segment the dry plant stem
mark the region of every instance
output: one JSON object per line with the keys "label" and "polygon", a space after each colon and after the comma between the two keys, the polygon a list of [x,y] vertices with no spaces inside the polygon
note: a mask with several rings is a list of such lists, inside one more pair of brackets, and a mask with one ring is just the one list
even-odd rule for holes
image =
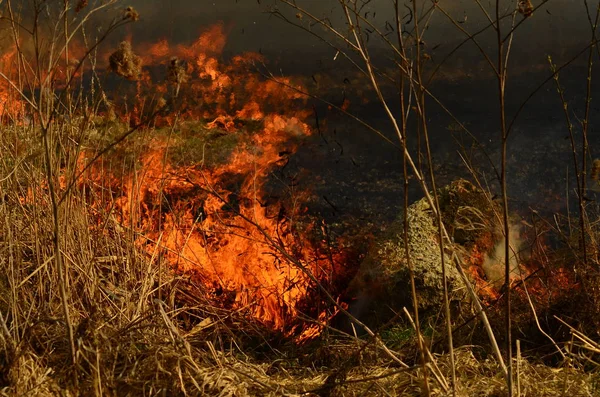
{"label": "dry plant stem", "polygon": [[[388,106],[386,101],[380,89],[372,67],[372,64],[367,52],[358,36],[357,31],[350,16],[349,9],[346,5],[342,3],[346,14],[346,18],[349,24],[353,27],[352,31],[355,38],[355,44],[358,48],[361,55],[366,65],[369,77],[378,97],[392,124],[400,140],[403,141],[405,137],[399,127],[395,117]],[[420,184],[427,201],[436,217],[437,217],[439,212],[434,200],[433,200],[426,183],[418,167],[414,162],[409,152],[407,146],[403,148],[405,158],[408,160],[411,167],[416,178]],[[448,242],[451,242],[447,232],[442,222],[440,226],[443,236]],[[470,284],[466,276],[464,279],[465,283]],[[489,332],[493,337],[493,332],[488,328]],[[482,315],[485,312],[481,311]]]}
{"label": "dry plant stem", "polygon": [[[344,38],[345,43],[358,51],[367,67],[366,76],[370,79],[372,86],[376,93],[380,102],[384,109],[400,141],[404,139],[403,131],[399,127],[398,123],[395,116],[389,107],[387,102],[383,95],[376,77],[375,69],[366,50],[361,40],[359,40],[355,43],[348,38]],[[403,150],[409,165],[414,175],[422,189],[424,195],[434,214],[437,215],[435,205],[426,182],[419,168],[414,161],[411,154],[408,151],[408,147],[401,150]],[[382,137],[382,133],[364,121],[338,107],[333,106]],[[282,2],[307,15],[311,15],[298,6],[287,1],[281,0]],[[421,85],[421,89],[441,105],[440,101],[428,90]],[[329,30],[335,31],[336,35],[341,35],[327,24],[321,25]],[[299,92],[301,91],[283,82],[279,83]],[[351,30],[356,40],[358,37],[354,28]],[[410,76],[410,71],[402,69],[406,76]],[[447,241],[450,241],[448,234],[445,230],[444,235]],[[315,98],[311,94],[303,93],[305,94]],[[462,128],[467,130],[465,126],[461,124]],[[322,101],[325,103],[330,104],[328,101]],[[415,83],[411,78],[411,83]],[[459,121],[453,117],[454,121]],[[445,112],[448,109],[444,108]],[[344,5],[342,0],[342,7]],[[352,25],[352,18],[350,22]]]}
{"label": "dry plant stem", "polygon": [[[598,25],[600,14],[600,4],[597,4],[595,21],[592,21],[592,19],[590,13],[590,9],[589,5],[588,0],[584,0],[584,4],[586,9],[586,13],[589,25],[590,25],[592,36],[592,41],[595,41],[597,39],[596,32]],[[594,46],[597,54],[600,58],[600,49],[596,46]]]}
{"label": "dry plant stem", "polygon": [[[281,80],[271,73],[262,75],[277,83],[308,97],[318,100],[356,121],[395,147],[400,148],[380,131],[348,111],[325,99],[299,89]],[[399,46],[395,46],[380,30],[367,19],[357,13],[355,17],[366,22],[371,30],[377,33],[382,40],[400,57],[403,63],[396,63],[403,75],[412,80],[411,63],[406,55],[402,42],[402,25],[397,22],[397,32],[399,39]],[[419,87],[445,111],[462,130],[472,138],[483,152],[488,162],[500,179],[500,175],[485,148],[477,140],[472,132],[431,92],[426,88],[426,84],[421,83]],[[359,70],[365,77],[370,78],[369,74],[346,53],[317,33],[291,21],[278,11],[272,11],[272,13],[287,22],[306,31],[339,52]],[[344,42],[352,49],[358,49],[355,44],[343,36],[323,19],[319,19],[301,7],[286,0],[279,0],[298,11],[326,29],[331,31],[339,38],[343,38]],[[431,82],[436,72],[446,60],[466,43],[476,36],[484,32],[494,24],[490,24],[472,35],[452,50],[444,60],[433,71],[427,83]],[[393,84],[396,83],[393,79],[372,65],[373,69],[379,73]],[[396,10],[397,1],[394,0]],[[399,10],[395,14],[399,16]],[[409,113],[409,109],[403,112]]]}
{"label": "dry plant stem", "polygon": [[[549,339],[563,359],[565,359],[565,355],[562,350],[553,338],[549,334],[545,332],[541,326],[536,310],[528,290],[526,283],[526,279],[523,279],[522,284],[527,296],[528,302],[532,310],[537,327],[540,332]],[[519,342],[517,339],[517,343]]]}
{"label": "dry plant stem", "polygon": [[13,350],[16,346],[16,343],[8,328],[8,327],[1,312],[0,313],[0,326],[2,330],[2,334],[0,336],[2,339],[4,343],[8,343]]}
{"label": "dry plant stem", "polygon": [[59,206],[67,198],[69,193],[74,187],[81,176],[101,157],[113,148],[138,131],[144,126],[145,126],[159,114],[161,110],[159,109],[145,119],[141,120],[140,123],[136,124],[98,152],[95,156],[91,158],[85,166],[83,167],[72,177],[70,182],[64,190],[63,194],[59,201]]}
{"label": "dry plant stem", "polygon": [[[23,53],[21,46],[19,27],[15,20],[11,2],[10,0],[7,3],[7,7],[11,28],[12,40],[16,50],[17,58],[17,67],[18,79],[17,83],[20,88],[24,87],[25,83],[23,80],[23,75],[22,71],[25,69],[24,66],[25,63]],[[25,75],[25,80],[28,80],[26,73]]]}
{"label": "dry plant stem", "polygon": [[525,108],[528,103],[537,93],[543,89],[546,83],[555,78],[557,74],[570,65],[582,55],[591,47],[597,45],[599,40],[595,39],[579,51],[568,60],[559,67],[549,76],[545,79],[530,92],[527,96],[520,104],[518,108],[514,113],[507,128],[507,135],[509,135],[513,130],[514,125],[521,113]]}
{"label": "dry plant stem", "polygon": [[[27,96],[21,86],[17,86],[6,74],[0,74],[17,92],[29,105],[31,112],[37,113],[41,129],[41,137],[44,154],[45,177],[51,202],[53,233],[52,239],[54,255],[59,281],[59,293],[66,326],[73,373],[74,386],[77,384],[77,374],[75,370],[78,356],[75,341],[72,321],[69,309],[68,281],[69,270],[63,257],[60,207],[63,200],[67,197],[67,192],[59,201],[58,196],[56,170],[61,159],[54,157],[52,148],[60,144],[58,127],[53,122],[53,118],[64,104],[60,101],[60,97],[56,99],[51,79],[61,59],[62,54],[65,58],[67,73],[67,82],[66,87],[62,94],[67,95],[67,111],[72,115],[71,85],[77,70],[71,75],[68,67],[69,61],[69,53],[68,48],[74,36],[83,26],[93,13],[115,2],[109,1],[88,12],[74,29],[70,30],[67,15],[70,3],[65,0],[53,30],[50,35],[47,63],[44,68],[45,58],[42,54],[44,43],[42,39],[40,19],[45,10],[49,15],[49,5],[39,1],[33,1],[33,16],[31,33],[35,55],[33,66],[26,61],[19,43],[19,30],[22,26],[18,23],[9,0],[8,5],[9,17],[13,31],[13,37],[17,47],[19,63],[19,75],[33,76],[34,81],[29,83],[29,89],[32,97]],[[63,23],[64,45],[61,50],[57,52],[57,43],[61,40],[60,23]],[[79,62],[78,69],[91,50],[90,49]],[[106,32],[114,30],[118,23],[113,23]]]}
{"label": "dry plant stem", "polygon": [[[367,67],[368,76],[382,106],[388,118],[392,124],[394,130],[400,141],[404,141],[405,137],[403,132],[400,128],[394,114],[388,105],[387,101],[383,95],[376,77],[370,57],[356,31],[356,27],[353,27],[352,32],[354,36],[361,56]],[[437,210],[428,188],[427,184],[418,166],[414,161],[406,146],[403,149],[404,155],[408,162],[416,178],[420,185],[425,196],[435,215],[437,215]],[[349,24],[353,26],[353,22],[348,7],[342,3]],[[447,240],[449,240],[447,233],[444,233]]]}
{"label": "dry plant stem", "polygon": [[[56,194],[54,182],[54,177],[49,142],[49,130],[45,130],[42,134],[45,154],[44,159],[46,172],[46,176],[51,200],[53,220],[53,242],[54,256],[59,276],[59,288],[66,325],[72,364],[75,367],[77,363],[77,356],[74,337],[73,326],[70,316],[67,292],[67,279],[66,275],[67,271],[65,268],[62,253],[60,248],[61,244],[59,209],[59,205]],[[75,380],[77,379],[76,372],[72,371]]]}
{"label": "dry plant stem", "polygon": [[[371,62],[367,52],[361,45],[361,40],[357,40],[357,34],[356,29],[351,29],[356,41],[352,42],[349,38],[344,37],[335,30],[334,34],[344,40],[344,42],[349,46],[356,49],[361,56],[367,68],[366,73],[379,100],[393,126],[394,130],[400,141],[404,141],[404,133],[400,128],[381,91],[375,75],[374,67]],[[402,148],[405,157],[412,172],[420,186],[423,193],[434,215],[437,216],[437,209],[426,182],[423,177],[418,166],[417,166],[407,148]],[[491,326],[483,309],[479,303],[479,312],[497,357],[499,364],[506,375],[507,371],[501,354],[496,342]],[[455,264],[474,300],[478,303],[478,298],[469,281],[461,267],[460,261],[456,260]],[[372,131],[380,134],[382,133],[362,120],[348,113],[342,109],[337,109],[351,117]],[[310,14],[297,5],[285,0],[281,1],[298,11],[310,16]],[[315,17],[311,17],[329,31],[334,31],[334,28]],[[451,240],[443,224],[442,229],[443,236],[451,249]],[[422,89],[439,104],[441,103],[424,86]],[[403,70],[406,76],[410,76],[409,70]],[[298,90],[288,85],[283,82],[279,82],[293,89]],[[350,315],[344,310],[340,311],[346,315]],[[349,13],[347,12],[346,18],[348,19]],[[348,22],[352,24],[351,17]],[[457,257],[454,251],[453,256]]]}
{"label": "dry plant stem", "polygon": [[[430,394],[429,386],[428,382],[427,357],[423,352],[427,349],[422,337],[419,319],[418,298],[414,274],[414,266],[410,254],[408,238],[409,223],[408,216],[409,199],[408,195],[409,179],[406,155],[404,150],[403,163],[404,193],[403,214],[404,221],[403,230],[403,237],[405,249],[405,257],[407,265],[409,269],[409,273],[411,288],[411,293],[413,304],[413,311],[415,318],[415,324],[414,326],[417,336],[421,366],[423,373],[423,379],[426,395]],[[402,122],[404,131],[406,131],[406,119],[403,106],[403,118]],[[406,146],[406,140],[403,140],[403,146]],[[402,104],[405,96],[402,93]]]}
{"label": "dry plant stem", "polygon": [[[381,102],[389,116],[402,142],[406,138],[398,128],[398,125],[393,115],[389,109],[376,81],[368,54],[356,32],[357,30],[354,26],[350,16],[348,7],[344,4],[344,8],[346,13],[346,18],[348,22],[353,28],[351,29],[355,37],[355,43],[359,49],[362,56],[366,64],[368,72],[374,87]],[[440,243],[443,247],[444,236],[449,241],[448,237],[441,219],[441,214],[439,210],[439,203],[437,203],[437,195],[434,190],[434,200],[432,200],[425,183],[415,166],[411,160],[411,165],[417,177],[422,184],[425,195],[430,205],[438,219],[438,223],[440,232]],[[453,362],[451,341],[452,330],[450,324],[448,327],[450,350],[451,349],[451,359]],[[485,321],[487,329],[492,341],[496,342],[488,322]],[[444,282],[445,291],[444,292],[446,304],[448,298],[447,291],[447,286]],[[405,158],[411,159],[405,147]],[[450,320],[449,311],[449,306],[447,306],[447,319]],[[465,276],[464,280],[467,285],[471,284]],[[455,385],[455,374],[453,374],[453,388]],[[422,83],[417,80],[417,84],[422,88]],[[452,370],[455,371],[455,364],[452,362]],[[485,314],[481,309],[481,313],[487,321]],[[502,362],[501,355],[497,354],[501,363]],[[442,247],[442,262],[444,252]],[[498,353],[500,349],[496,349]]]}
{"label": "dry plant stem", "polygon": [[456,28],[466,35],[468,40],[472,41],[478,49],[495,74],[498,74],[498,70],[496,66],[488,54],[479,43],[475,38],[475,36],[469,33],[451,16],[438,4],[437,7],[450,21]]}
{"label": "dry plant stem", "polygon": [[[584,267],[587,268],[588,262],[588,257],[586,235],[593,235],[588,231],[587,222],[586,211],[584,203],[586,191],[586,185],[588,145],[588,129],[590,118],[590,107],[592,91],[592,71],[594,51],[597,47],[594,45],[590,45],[587,64],[587,78],[585,104],[585,115],[582,124],[582,140],[581,187],[579,194],[580,208],[580,215],[582,226],[582,249],[583,253]],[[596,14],[594,22],[589,21],[591,25],[591,42],[593,43],[596,38],[596,31],[600,14],[600,3],[596,10]],[[584,3],[589,17],[589,9],[587,0]]]}
{"label": "dry plant stem", "polygon": [[[437,73],[446,62],[461,48],[466,44],[471,41],[476,37],[482,34],[492,27],[496,27],[494,22],[490,22],[490,23],[479,30],[472,33],[466,33],[467,37],[453,48],[437,65],[432,71],[427,83],[431,82],[437,74]],[[495,69],[495,65],[492,63],[493,66],[492,69]]]}
{"label": "dry plant stem", "polygon": [[521,353],[520,339],[517,339],[516,342],[517,353],[516,370],[516,383],[517,397],[521,397],[521,392],[520,373]]}
{"label": "dry plant stem", "polygon": [[[68,46],[78,32],[82,31],[92,15],[117,2],[119,0],[110,0],[99,5],[88,12],[72,29],[60,51],[51,51],[45,78],[43,76],[40,50],[39,31],[39,4],[35,2],[37,13],[33,23],[33,28],[29,33],[33,36],[35,55],[35,65],[29,64],[23,55],[19,40],[19,28],[25,28],[18,23],[12,8],[11,1],[7,2],[12,31],[17,52],[20,63],[18,70],[19,76],[24,75],[28,82],[28,92],[35,92],[39,85],[39,99],[34,96],[28,97],[23,90],[12,81],[8,76],[0,71],[0,75],[19,95],[36,113],[41,111],[40,106],[46,105],[44,117],[40,121],[43,127],[52,121],[63,104],[62,100],[64,95],[69,95],[73,82],[85,60],[89,58],[91,53],[97,49],[100,44],[106,40],[109,35],[117,29],[131,22],[130,20],[114,20],[98,38],[94,44],[88,48],[73,70],[68,72],[68,76],[64,89],[57,96],[56,100],[52,99],[51,89],[53,72],[59,65],[60,54],[68,54]],[[35,81],[30,81],[29,74],[33,75]],[[31,72],[23,73],[21,69]],[[53,47],[56,41],[52,41]]]}
{"label": "dry plant stem", "polygon": [[[556,73],[554,79],[559,97],[561,102],[569,136],[571,147],[577,187],[580,232],[579,237],[579,245],[583,255],[584,267],[587,263],[587,245],[585,241],[585,231],[584,194],[582,183],[585,177],[583,172],[580,171],[577,150],[577,146],[575,140],[575,134],[572,122],[569,114],[568,105],[564,95],[564,90],[563,90],[559,80],[559,73]],[[556,68],[549,56],[548,58],[552,71],[556,72]]]}
{"label": "dry plant stem", "polygon": [[[594,341],[590,338],[567,323],[556,315],[552,316],[564,325],[568,327],[572,335],[572,339],[568,349],[570,356],[573,354],[573,348],[574,344],[573,342],[573,338],[578,338],[576,339],[584,344],[582,345],[578,346],[596,354],[600,353],[600,344]],[[573,360],[569,357],[569,364]],[[598,364],[592,361],[597,367]]]}
{"label": "dry plant stem", "polygon": [[477,311],[481,318],[491,343],[493,351],[504,374],[507,375],[507,368],[496,340],[493,330],[482,305],[476,292],[473,288],[468,278],[463,269],[462,263],[457,254],[453,251],[452,255],[459,273],[466,286],[467,290],[477,309]]}
{"label": "dry plant stem", "polygon": [[[562,350],[550,335],[546,332],[542,328],[534,306],[527,289],[526,283],[526,279],[523,279],[523,285],[524,289],[538,329],[543,335],[547,337],[556,348],[559,353],[564,359],[564,354]],[[483,187],[474,169],[465,158],[461,155],[463,162],[471,174],[475,179],[479,187],[483,190]],[[479,301],[476,297],[475,293],[473,291],[474,300],[479,310],[483,310]],[[493,334],[490,334],[490,337],[494,340],[493,344],[495,349],[501,357],[500,353]],[[494,208],[494,214],[498,221],[501,222],[501,217]],[[516,257],[517,253],[515,248],[511,246],[510,248],[512,253],[512,255]],[[465,276],[461,271],[461,276],[467,277]],[[487,316],[484,315],[486,319],[487,323]],[[470,284],[467,286],[470,287]],[[506,371],[506,368],[503,369]],[[462,266],[460,269],[462,270]]]}
{"label": "dry plant stem", "polygon": [[446,324],[447,340],[450,357],[452,388],[452,395],[456,395],[456,370],[452,331],[452,324],[448,292],[447,273],[446,269],[444,236],[442,231],[443,227],[442,216],[433,167],[433,161],[430,148],[428,129],[425,110],[425,94],[422,89],[421,50],[421,33],[419,27],[419,16],[417,12],[417,1],[413,0],[414,29],[416,52],[416,77],[417,83],[415,93],[418,116],[425,143],[429,172],[433,194],[434,204],[436,209],[440,255],[443,290],[443,300]]}
{"label": "dry plant stem", "polygon": [[[19,316],[17,315],[18,301],[17,292],[18,288],[13,288],[17,283],[17,279],[15,261],[14,248],[14,244],[8,244],[9,280],[11,295],[10,299],[11,315],[13,319],[12,328],[15,330],[14,335],[11,334],[1,312],[0,313],[0,322],[7,339],[11,342],[10,347],[15,348],[18,341],[17,335],[18,337],[19,321]],[[0,189],[0,208],[4,209],[5,225],[10,225],[10,218],[5,201],[5,193]],[[11,228],[7,226],[6,241],[14,241],[13,232]]]}
{"label": "dry plant stem", "polygon": [[[449,387],[445,381],[441,372],[435,361],[435,360],[421,334],[420,333],[416,336],[421,339],[418,343],[423,346],[423,348],[427,354],[429,361],[424,369],[425,370],[431,366],[433,375],[439,385],[443,388],[445,393],[449,392]],[[405,306],[403,310],[407,317],[413,329],[417,330],[417,326],[415,322],[406,308]]]}
{"label": "dry plant stem", "polygon": [[[51,201],[53,225],[53,235],[52,239],[53,243],[54,256],[59,277],[59,290],[69,343],[69,348],[73,370],[73,375],[74,383],[77,384],[77,375],[75,369],[77,362],[77,354],[75,344],[73,326],[70,315],[67,291],[67,286],[68,282],[67,277],[68,272],[65,266],[61,249],[60,217],[55,182],[55,177],[53,167],[53,159],[50,147],[51,134],[54,130],[48,120],[46,112],[48,112],[52,105],[52,99],[44,94],[46,90],[44,86],[40,86],[37,111],[42,125],[42,142],[44,150],[44,160],[47,182]],[[38,38],[37,36],[38,28],[34,29],[34,39],[37,62],[37,79],[41,81],[41,67]],[[34,19],[36,26],[39,17],[37,6]]]}
{"label": "dry plant stem", "polygon": [[574,336],[575,335],[571,334],[571,339],[569,343],[567,343],[567,345],[566,350],[569,355],[567,357],[565,361],[566,366],[565,377],[563,384],[562,396],[564,397],[566,394],[568,386],[568,373],[569,371],[572,367],[572,348],[574,341]]}
{"label": "dry plant stem", "polygon": [[[60,61],[60,56],[52,57],[55,55],[64,54],[68,54],[68,47],[70,43],[74,38],[76,34],[82,30],[85,24],[89,21],[93,14],[97,13],[102,10],[117,2],[119,0],[109,0],[98,5],[86,13],[84,17],[74,26],[73,26],[69,35],[65,31],[66,39],[62,48],[58,51],[54,51],[50,52],[51,58],[48,63],[48,72],[49,72],[55,69]],[[115,29],[124,24],[128,21],[118,21],[114,20],[110,25],[105,32],[101,35],[96,44],[91,47],[86,52],[80,61],[67,80],[66,87],[69,87],[73,78],[78,70],[80,69],[82,61],[88,58],[90,52],[100,43],[105,40],[108,35]],[[44,79],[39,79],[40,85],[48,85],[52,76],[50,72]],[[65,11],[65,18],[67,17],[66,10]]]}
{"label": "dry plant stem", "polygon": [[[165,173],[165,170],[167,165],[169,144],[176,125],[178,125],[180,114],[180,112],[177,112],[175,119],[170,129],[166,147],[165,152],[163,156],[161,174],[162,181],[160,187],[160,195],[163,196],[164,186],[167,180],[162,177]],[[162,282],[163,268],[163,261],[159,258],[159,265],[158,274],[159,286]],[[162,230],[162,221],[163,217],[162,212],[162,206],[160,206],[159,211],[159,230]],[[159,291],[159,299],[162,299],[162,288]],[[189,233],[188,239],[191,235],[193,228],[192,228]],[[187,240],[186,243],[184,246],[187,245]]]}
{"label": "dry plant stem", "polygon": [[[417,337],[419,352],[419,357],[423,374],[423,382],[426,394],[430,394],[428,377],[427,356],[424,351],[427,349],[422,337],[419,316],[418,303],[418,299],[414,274],[414,268],[410,253],[409,244],[409,222],[408,217],[409,197],[408,193],[409,189],[409,172],[407,164],[407,118],[410,107],[410,96],[407,105],[405,93],[405,74],[401,72],[400,103],[401,124],[405,139],[401,141],[403,149],[403,168],[404,190],[403,217],[404,221],[403,230],[403,237],[405,249],[405,257],[409,272],[413,305],[413,310],[415,321],[414,326]],[[403,54],[405,49],[402,34],[402,24],[400,16],[398,0],[394,1],[398,45]],[[406,55],[401,58],[406,62]],[[408,69],[406,63],[404,69]]]}
{"label": "dry plant stem", "polygon": [[501,154],[501,183],[503,214],[504,241],[505,269],[506,303],[505,310],[505,321],[507,365],[507,385],[509,397],[513,395],[512,354],[512,334],[511,311],[510,263],[510,234],[507,183],[507,134],[505,114],[505,96],[506,68],[505,57],[508,58],[508,53],[505,54],[500,21],[500,0],[496,0],[496,26],[498,58],[498,72],[497,77],[498,85],[501,143],[502,143]]}

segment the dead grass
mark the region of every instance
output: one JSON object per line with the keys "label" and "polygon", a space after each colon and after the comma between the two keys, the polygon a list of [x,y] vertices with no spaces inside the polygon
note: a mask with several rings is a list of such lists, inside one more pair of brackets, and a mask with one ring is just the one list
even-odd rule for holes
{"label": "dead grass", "polygon": [[[224,309],[211,299],[204,288],[185,275],[176,274],[160,261],[159,253],[140,253],[133,242],[137,237],[108,212],[90,204],[99,200],[86,190],[74,191],[61,207],[60,220],[63,234],[61,249],[65,263],[68,301],[76,342],[76,365],[71,364],[68,339],[57,285],[59,280],[51,246],[52,213],[42,165],[36,146],[16,147],[14,137],[34,133],[16,126],[5,127],[0,149],[5,153],[0,164],[0,339],[0,396],[138,396],[142,395],[281,396],[415,396],[420,394],[419,369],[400,367],[368,341],[324,337],[310,345],[295,346],[249,318],[244,312]],[[573,365],[553,368],[521,360],[519,376],[523,396],[594,396],[595,371],[586,372]],[[457,370],[461,396],[499,396],[505,393],[505,381],[495,362],[476,358],[471,347],[457,350]],[[433,396],[444,396],[450,376],[448,356],[435,356],[438,379],[431,378]]]}

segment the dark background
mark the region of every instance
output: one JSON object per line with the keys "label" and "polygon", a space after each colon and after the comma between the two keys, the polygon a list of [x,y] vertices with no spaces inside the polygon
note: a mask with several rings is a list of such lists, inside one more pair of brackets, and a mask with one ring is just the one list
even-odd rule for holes
{"label": "dark background", "polygon": [[[137,44],[167,39],[171,44],[191,44],[204,29],[216,23],[223,23],[228,39],[221,59],[225,64],[231,56],[250,51],[262,53],[266,60],[265,72],[303,77],[310,91],[338,104],[344,99],[350,99],[350,112],[378,128],[397,143],[389,121],[365,79],[361,79],[354,67],[340,56],[334,61],[336,50],[314,36],[274,15],[276,9],[295,23],[307,24],[307,19],[297,20],[295,11],[275,0],[134,0],[100,12],[96,18],[98,28],[129,4],[139,12],[140,20],[115,33],[107,45],[113,46],[126,38]],[[394,219],[402,203],[402,164],[399,149],[346,117],[330,110],[316,99],[308,103],[321,122],[319,133],[306,140],[277,180],[300,178],[300,183],[316,190],[312,211],[334,222],[341,216],[352,216],[375,225]],[[432,101],[428,101],[428,117],[435,167],[440,185],[469,174],[458,153],[464,152],[473,160],[482,179],[493,193],[498,193],[498,179],[482,154],[483,147],[499,168],[499,133],[497,84],[479,49],[468,42],[446,60],[429,88],[474,135],[481,145],[475,148],[472,140],[457,132],[452,118]],[[509,121],[525,99],[551,75],[548,56],[558,65],[575,59],[560,75],[579,143],[585,102],[587,50],[574,59],[591,41],[591,29],[584,0],[550,0],[520,26],[512,43],[506,101]],[[509,193],[515,209],[526,211],[530,207],[550,212],[566,210],[566,191],[575,198],[571,151],[562,108],[554,83],[550,80],[531,98],[516,121],[509,142]],[[431,56],[428,72],[467,37],[438,9],[428,22],[422,50]],[[470,32],[476,32],[489,23],[474,0],[440,0],[440,6]],[[347,32],[338,0],[301,0],[296,3],[316,16],[326,17],[343,33]],[[590,151],[594,154],[598,140],[599,109],[596,101],[599,53],[595,51],[592,87],[592,116],[589,133]],[[374,23],[383,29],[393,10],[391,0],[372,0],[364,10],[375,16]],[[389,51],[382,42],[374,39],[369,42],[371,56],[376,64],[389,68]],[[494,60],[496,49],[494,32],[489,30],[477,38],[481,48]],[[385,92],[393,109],[398,107],[397,95],[390,89]],[[482,6],[493,15],[495,1],[481,1]],[[421,198],[418,186],[414,182],[410,200]],[[312,27],[314,34],[331,39],[322,28]],[[599,2],[588,1],[592,20]],[[30,1],[22,0],[25,12]],[[431,1],[420,1],[427,8]],[[517,23],[524,18],[518,14]]]}
{"label": "dark background", "polygon": [[[191,43],[205,27],[221,21],[229,35],[223,58],[248,51],[260,52],[265,56],[270,70],[289,75],[319,76],[330,84],[330,88],[308,86],[334,102],[347,98],[351,100],[351,111],[394,138],[389,122],[372,94],[355,85],[365,81],[346,86],[343,80],[356,78],[356,70],[340,57],[334,62],[335,50],[313,36],[273,15],[275,1],[159,1],[136,0],[130,3],[140,12],[141,19],[122,34],[141,41],[154,41],[165,37],[171,43]],[[292,160],[287,172],[319,175],[320,179],[306,178],[305,184],[315,183],[318,197],[312,208],[330,219],[343,213],[378,222],[394,218],[401,204],[401,158],[398,150],[362,127],[315,101],[313,105],[327,123],[320,134],[307,141]],[[561,103],[551,80],[529,102],[516,122],[509,144],[509,192],[515,208],[527,210],[531,205],[540,210],[561,211],[566,207],[565,192],[574,188],[574,180],[567,182],[567,175],[573,175],[572,160]],[[558,66],[570,60],[590,42],[591,32],[584,1],[551,0],[520,26],[512,45],[507,100],[509,120],[531,91],[537,88],[551,73],[547,56]],[[430,87],[432,91],[475,135],[499,167],[499,139],[496,82],[476,45],[468,43],[447,60]],[[431,100],[428,113],[436,168],[441,183],[469,175],[457,153],[461,150],[459,142],[469,150],[473,142],[453,132],[452,119]],[[431,55],[433,66],[466,37],[441,12],[436,11],[429,22],[423,50]],[[587,51],[560,75],[579,139],[581,128],[575,116],[583,118]],[[440,6],[460,22],[460,26],[471,32],[479,31],[488,22],[474,1],[440,1]],[[338,2],[334,0],[305,0],[296,2],[315,15],[326,17],[343,32],[344,23]],[[492,192],[498,192],[498,181],[479,151],[469,151]],[[390,0],[373,0],[365,11],[376,12],[375,22],[382,27],[392,10]],[[494,31],[477,36],[481,46],[493,58],[496,52]],[[590,126],[590,150],[594,153],[597,140],[598,108],[593,100],[592,122]],[[374,39],[370,44],[374,60],[385,65],[389,51]],[[280,4],[277,9],[296,23],[295,12]],[[485,1],[481,3],[492,14],[494,2]],[[593,19],[598,2],[588,2]],[[420,197],[416,183],[411,195],[413,200]],[[391,106],[397,106],[394,93],[390,91]],[[322,36],[323,30],[314,27],[314,32]],[[592,99],[597,91],[594,83]]]}

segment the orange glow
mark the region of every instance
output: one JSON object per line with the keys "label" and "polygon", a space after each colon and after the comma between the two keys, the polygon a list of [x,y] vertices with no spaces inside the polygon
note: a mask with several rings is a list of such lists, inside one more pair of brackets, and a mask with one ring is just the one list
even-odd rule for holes
{"label": "orange glow", "polygon": [[[297,148],[299,142],[313,134],[304,86],[297,77],[279,77],[277,82],[267,79],[254,69],[265,60],[260,54],[246,53],[225,61],[222,54],[227,42],[223,23],[205,29],[191,45],[172,45],[165,39],[152,43],[133,44],[135,52],[142,57],[144,68],[137,82],[123,84],[126,95],[120,92],[109,100],[118,106],[121,96],[126,96],[125,105],[116,110],[127,125],[141,125],[147,115],[153,114],[152,123],[157,129],[166,126],[177,128],[190,124],[201,126],[202,131],[239,139],[223,161],[205,165],[204,160],[182,166],[172,163],[169,154],[174,138],[146,131],[149,142],[145,142],[147,150],[136,157],[134,169],[122,176],[112,175],[99,163],[92,167],[83,184],[92,189],[102,186],[111,192],[115,202],[93,204],[108,206],[119,222],[136,233],[138,248],[154,258],[159,254],[174,270],[192,276],[206,287],[206,294],[219,304],[248,313],[257,320],[302,341],[316,337],[337,313],[321,295],[315,281],[327,287],[347,276],[348,253],[308,235],[318,235],[315,225],[304,225],[301,234],[298,219],[305,210],[310,191],[295,191],[290,203],[282,199],[271,202],[267,187],[272,175]],[[491,303],[499,298],[500,292],[486,280],[482,264],[495,243],[491,232],[481,236],[468,250],[468,269],[483,300]],[[0,121],[16,123],[23,119],[25,106],[18,93],[5,79],[0,78]],[[16,48],[0,55],[0,68],[11,80],[16,78]],[[53,73],[54,88],[61,89],[70,75],[65,68],[75,68],[77,64],[63,62]],[[551,277],[566,292],[575,285],[570,273],[560,268]],[[47,189],[45,184],[28,189],[22,203],[36,203]],[[83,43],[73,41],[69,48],[69,59],[80,59],[87,53]],[[549,292],[539,279],[533,279],[531,290],[537,297],[559,292],[559,288]],[[174,58],[186,78],[174,79],[164,72]],[[309,325],[299,325],[298,317],[308,307],[317,322]],[[84,152],[78,160],[82,168],[91,153]],[[152,114],[155,103],[164,103],[164,109]],[[68,185],[62,175],[57,187],[62,190]],[[352,104],[345,98],[340,109],[347,110]],[[99,55],[99,64],[106,62],[107,56]],[[85,69],[81,68],[76,77],[82,77]]]}
{"label": "orange glow", "polygon": [[490,252],[493,248],[495,244],[493,234],[490,232],[484,232],[471,246],[467,256],[468,260],[466,264],[468,267],[469,274],[475,283],[476,290],[484,302],[492,302],[499,298],[500,295],[496,288],[487,280],[483,268],[486,252]]}
{"label": "orange glow", "polygon": [[145,56],[143,56],[143,60],[144,64],[152,64],[167,59],[171,52],[170,45],[166,39],[163,39],[158,42],[150,45],[148,49],[140,53],[143,54],[148,54]]}
{"label": "orange glow", "polygon": [[[255,74],[249,64],[262,58],[256,54],[239,55],[227,64],[220,59],[226,41],[223,25],[219,24],[205,30],[191,46],[170,46],[166,40],[144,46],[144,62],[147,67],[165,65],[176,56],[189,78],[172,92],[166,88],[175,82],[154,81],[145,70],[137,83],[134,110],[123,116],[130,120],[140,121],[150,93],[178,92],[178,122],[205,122],[206,129],[233,135],[241,139],[223,164],[215,165],[194,164],[181,167],[170,164],[168,153],[170,141],[154,137],[139,160],[139,169],[120,180],[93,167],[91,179],[109,186],[118,194],[114,207],[122,224],[139,232],[138,246],[152,255],[158,252],[177,270],[191,275],[203,283],[211,297],[236,309],[244,310],[263,323],[304,340],[317,336],[323,325],[299,326],[297,318],[303,307],[309,307],[323,323],[330,319],[312,277],[328,286],[337,275],[343,272],[343,254],[335,249],[323,256],[320,246],[325,242],[311,241],[298,233],[295,218],[306,209],[302,204],[311,192],[295,192],[293,199],[298,205],[290,209],[285,202],[269,203],[265,187],[271,173],[282,164],[283,156],[295,151],[299,140],[314,133],[307,123],[306,98],[297,91],[304,88],[292,78],[285,78],[285,84],[298,89],[293,90]],[[157,124],[173,122],[173,117],[162,115]],[[247,132],[244,126],[250,120],[257,131]],[[317,306],[324,307],[315,312]]]}
{"label": "orange glow", "polygon": [[15,123],[21,123],[25,107],[20,95],[17,91],[6,79],[7,78],[14,82],[18,75],[14,73],[17,51],[14,47],[0,56],[0,70],[2,70],[6,78],[0,76],[0,122],[4,123],[8,122]]}

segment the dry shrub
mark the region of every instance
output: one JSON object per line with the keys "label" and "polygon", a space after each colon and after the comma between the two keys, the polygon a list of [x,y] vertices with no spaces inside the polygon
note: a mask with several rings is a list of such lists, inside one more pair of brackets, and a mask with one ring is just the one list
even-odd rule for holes
{"label": "dry shrub", "polygon": [[127,41],[120,42],[120,44],[118,49],[110,55],[109,63],[110,70],[118,75],[130,80],[137,80],[141,73],[142,65],[142,61],[140,57],[133,53],[131,43]]}

